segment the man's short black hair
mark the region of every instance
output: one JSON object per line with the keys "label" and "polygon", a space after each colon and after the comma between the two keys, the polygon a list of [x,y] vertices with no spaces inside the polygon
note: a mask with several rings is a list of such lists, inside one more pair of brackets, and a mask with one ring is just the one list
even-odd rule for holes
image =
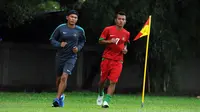
{"label": "man's short black hair", "polygon": [[68,10],[67,16],[72,15],[70,14],[74,14],[78,16],[79,16],[78,12],[75,10],[70,10],[69,12]]}
{"label": "man's short black hair", "polygon": [[116,17],[115,17],[116,19],[118,15],[121,15],[126,16],[125,12],[121,11],[120,11],[116,13]]}

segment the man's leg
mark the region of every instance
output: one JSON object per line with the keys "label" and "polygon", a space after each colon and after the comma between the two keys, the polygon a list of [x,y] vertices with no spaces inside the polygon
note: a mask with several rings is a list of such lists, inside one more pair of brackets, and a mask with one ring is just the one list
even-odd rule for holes
{"label": "man's leg", "polygon": [[96,101],[97,105],[102,105],[103,101],[104,93],[104,87],[106,80],[108,76],[108,63],[109,65],[108,60],[102,60],[101,65],[101,71],[99,85],[98,92],[98,96]]}
{"label": "man's leg", "polygon": [[55,97],[59,99],[63,93],[66,88],[67,84],[68,76],[70,76],[66,73],[64,71],[60,79],[60,83],[59,83],[57,97]]}
{"label": "man's leg", "polygon": [[64,96],[63,94],[67,86],[67,83],[69,75],[73,74],[72,73],[72,71],[76,62],[76,59],[68,59],[65,63],[64,67],[63,68],[63,73],[60,79],[60,81],[59,85],[56,99],[58,101],[56,101],[59,105],[59,107],[63,107],[64,105]]}
{"label": "man's leg", "polygon": [[[65,62],[60,60],[60,58],[58,57],[56,57],[56,67],[55,65],[56,69],[56,75],[57,73],[56,80],[56,90],[58,91],[59,90],[60,80],[63,73],[64,64]],[[59,98],[55,98],[53,101],[53,103],[52,107],[59,107],[60,106],[59,102]]]}
{"label": "man's leg", "polygon": [[116,83],[117,82],[110,81],[110,83],[107,90],[107,94],[105,96],[104,101],[102,107],[104,108],[108,108],[109,106],[109,105],[111,98],[115,91]]}
{"label": "man's leg", "polygon": [[101,81],[99,83],[98,94],[101,96],[105,95],[104,94],[104,88],[106,80]]}
{"label": "man's leg", "polygon": [[102,106],[103,108],[107,108],[109,107],[108,103],[109,105],[112,95],[114,94],[116,85],[118,81],[118,79],[120,76],[122,69],[122,63],[114,61],[111,63],[113,63],[112,70],[111,70],[108,78],[110,81],[107,91],[107,93],[104,99],[104,101]]}
{"label": "man's leg", "polygon": [[56,57],[56,62],[55,60],[56,66],[55,70],[56,68],[56,90],[58,91],[59,86],[61,77],[63,73],[64,64],[65,62],[60,60],[60,58],[58,57]]}
{"label": "man's leg", "polygon": [[58,77],[57,76],[57,81],[56,81],[58,85],[57,84],[58,90],[57,91],[57,95],[53,102],[53,107],[62,107],[65,105],[63,103],[64,97],[63,93],[66,88],[67,84],[68,76],[70,76],[66,73],[64,71],[60,78]]}
{"label": "man's leg", "polygon": [[[56,86],[57,92],[59,87],[61,76],[58,75],[56,78]],[[65,97],[65,96],[66,95],[62,94],[59,100],[60,100],[64,101]]]}
{"label": "man's leg", "polygon": [[102,81],[100,81],[99,84],[98,92],[98,96],[96,101],[97,105],[102,105],[104,96],[104,87],[106,80]]}

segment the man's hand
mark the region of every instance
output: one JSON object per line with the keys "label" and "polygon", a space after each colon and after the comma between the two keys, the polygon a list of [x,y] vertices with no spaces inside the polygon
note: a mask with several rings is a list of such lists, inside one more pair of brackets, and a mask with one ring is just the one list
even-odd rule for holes
{"label": "man's hand", "polygon": [[76,53],[78,52],[78,48],[76,47],[77,46],[73,47],[73,52]]}
{"label": "man's hand", "polygon": [[112,38],[112,39],[108,41],[112,44],[116,44],[118,42],[116,41],[120,41],[116,38]]}
{"label": "man's hand", "polygon": [[65,47],[67,44],[67,42],[61,42],[61,47]]}
{"label": "man's hand", "polygon": [[127,48],[125,48],[122,50],[123,54],[127,54],[128,51]]}
{"label": "man's hand", "polygon": [[102,44],[117,44],[119,42],[119,38],[113,38],[110,40],[100,40],[99,43]]}

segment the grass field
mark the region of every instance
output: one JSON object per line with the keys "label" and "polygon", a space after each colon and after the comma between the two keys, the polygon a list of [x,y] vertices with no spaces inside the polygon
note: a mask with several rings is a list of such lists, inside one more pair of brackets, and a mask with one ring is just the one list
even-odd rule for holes
{"label": "grass field", "polygon": [[122,95],[116,94],[118,95],[113,96],[110,104],[110,108],[106,109],[104,109],[96,105],[96,93],[80,93],[76,92],[68,93],[65,100],[65,107],[63,108],[55,108],[51,107],[51,105],[52,101],[55,96],[55,93],[39,93],[41,94],[35,93],[1,93],[0,91],[0,112],[199,112],[200,110],[200,100],[195,98],[183,97],[176,97],[146,96],[145,99],[145,105],[143,109],[141,109],[141,98],[140,96],[130,95]]}

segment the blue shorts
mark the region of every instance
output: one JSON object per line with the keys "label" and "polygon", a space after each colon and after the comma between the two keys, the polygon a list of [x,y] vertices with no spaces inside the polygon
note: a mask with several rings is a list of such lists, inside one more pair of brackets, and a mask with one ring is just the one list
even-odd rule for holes
{"label": "blue shorts", "polygon": [[57,58],[56,59],[56,72],[57,76],[61,76],[63,73],[67,73],[69,75],[73,74],[72,73],[72,71],[75,65],[77,59],[73,58],[65,60],[64,60]]}

